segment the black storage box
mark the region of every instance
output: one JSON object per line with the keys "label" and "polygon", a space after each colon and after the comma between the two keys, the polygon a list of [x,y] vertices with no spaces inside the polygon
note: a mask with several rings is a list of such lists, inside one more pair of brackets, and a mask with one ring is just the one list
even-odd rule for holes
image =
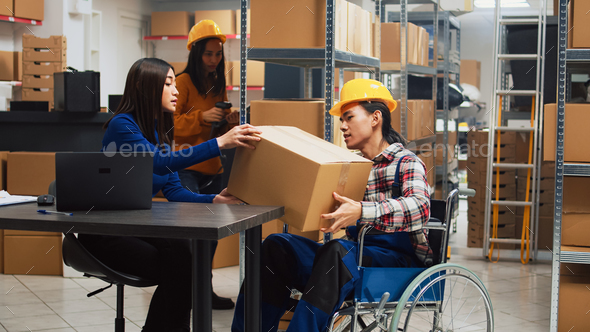
{"label": "black storage box", "polygon": [[49,110],[49,102],[47,101],[11,101],[10,104],[10,111],[41,111],[48,112]]}
{"label": "black storage box", "polygon": [[69,72],[58,72],[54,74],[54,111],[80,112],[100,112],[100,73],[92,71],[81,71]]}
{"label": "black storage box", "polygon": [[108,95],[108,108],[110,112],[111,113],[115,113],[122,99],[122,96],[124,95]]}

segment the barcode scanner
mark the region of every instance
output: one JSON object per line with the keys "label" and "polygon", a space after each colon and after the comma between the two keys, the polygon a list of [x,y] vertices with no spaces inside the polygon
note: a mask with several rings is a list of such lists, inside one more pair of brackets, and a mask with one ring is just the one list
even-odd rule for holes
{"label": "barcode scanner", "polygon": [[[212,122],[211,125],[212,127],[211,132],[210,139],[217,136],[217,133],[221,127],[225,126],[228,122],[226,118],[224,118],[221,121],[217,122]],[[219,108],[224,110],[229,109],[233,106],[231,102],[221,101],[223,102],[217,102],[215,103],[215,107]]]}

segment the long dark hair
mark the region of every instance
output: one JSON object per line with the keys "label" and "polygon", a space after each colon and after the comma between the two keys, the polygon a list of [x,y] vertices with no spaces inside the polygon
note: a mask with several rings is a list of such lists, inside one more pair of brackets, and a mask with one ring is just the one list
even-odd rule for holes
{"label": "long dark hair", "polygon": [[[221,60],[214,72],[208,74],[205,72],[202,58],[205,51],[207,42],[212,39],[218,39],[216,38],[207,38],[194,43],[189,54],[187,66],[181,74],[186,73],[189,75],[193,84],[199,93],[204,97],[211,91],[215,97],[222,94],[226,88],[225,71],[225,60],[223,44],[222,45],[222,55]],[[208,80],[211,80],[213,84],[212,88],[208,87]]]}
{"label": "long dark hair", "polygon": [[[172,66],[163,60],[155,58],[143,58],[136,61],[132,66],[128,74],[126,82],[123,96],[119,105],[113,116],[124,113],[131,113],[134,117],[140,129],[147,140],[154,144],[171,144],[174,136],[173,121],[173,114],[168,112],[164,112],[162,108],[162,94],[167,75]],[[104,124],[104,129],[106,129],[112,118]],[[158,139],[156,140],[156,131]]]}
{"label": "long dark hair", "polygon": [[392,127],[391,122],[391,114],[387,106],[383,102],[373,101],[367,101],[358,103],[370,114],[372,114],[376,111],[380,111],[382,115],[382,135],[384,140],[389,144],[397,143],[401,143],[405,147],[407,143],[406,139]]}

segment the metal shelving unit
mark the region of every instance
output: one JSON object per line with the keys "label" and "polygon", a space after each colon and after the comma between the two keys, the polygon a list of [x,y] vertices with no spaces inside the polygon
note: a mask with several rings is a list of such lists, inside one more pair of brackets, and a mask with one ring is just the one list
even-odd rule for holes
{"label": "metal shelving unit", "polygon": [[[457,121],[458,117],[458,110],[450,111],[448,100],[449,86],[451,74],[455,76],[455,81],[459,83],[460,64],[455,63],[450,61],[450,46],[451,30],[455,30],[456,46],[460,59],[460,21],[451,13],[447,11],[439,12],[412,12],[407,13],[401,12],[392,12],[388,13],[388,21],[396,22],[400,22],[404,21],[402,15],[407,15],[406,22],[410,22],[418,25],[433,25],[433,45],[434,49],[431,67],[424,67],[407,64],[407,74],[433,75],[433,97],[436,107],[436,88],[437,80],[434,75],[438,73],[443,74],[444,83],[443,86],[444,92],[442,112],[436,112],[436,119],[444,120],[443,137],[443,144],[448,145],[448,121],[452,119]],[[447,149],[443,149],[443,166],[436,166],[436,175],[442,177],[442,194],[444,198],[448,193],[448,175],[458,170],[458,163],[454,163],[449,167],[448,160]],[[444,45],[443,53],[444,61],[438,61],[438,31],[439,27],[443,27]],[[382,64],[382,73],[396,73],[400,71],[400,68],[387,68]],[[402,93],[401,99],[403,99],[407,96]],[[402,78],[402,82],[408,82]],[[436,66],[432,65],[436,62]]]}
{"label": "metal shelving unit", "polygon": [[569,75],[580,67],[590,68],[590,49],[567,49],[568,17],[568,0],[559,0],[558,62],[557,93],[556,150],[555,158],[556,162],[555,184],[554,223],[552,267],[551,307],[550,324],[550,332],[558,332],[559,289],[560,269],[560,263],[590,264],[590,250],[583,248],[561,246],[561,236],[564,176],[590,176],[590,164],[564,163],[565,104],[570,88],[567,83],[571,82]]}
{"label": "metal shelving unit", "polygon": [[17,23],[22,23],[32,25],[40,26],[42,25],[42,21],[28,19],[9,16],[0,15],[0,21],[10,22]]}

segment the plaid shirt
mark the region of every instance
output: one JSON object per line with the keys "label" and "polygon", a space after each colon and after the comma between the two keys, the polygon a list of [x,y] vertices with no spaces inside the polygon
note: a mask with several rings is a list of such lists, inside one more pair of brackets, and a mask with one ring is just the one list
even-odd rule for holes
{"label": "plaid shirt", "polygon": [[[374,164],[370,174],[362,205],[360,224],[369,224],[382,231],[389,232],[403,231],[408,233],[413,244],[415,252],[419,260],[426,263],[433,258],[423,226],[429,221],[430,213],[430,198],[429,187],[427,183],[424,164],[418,157],[398,143],[393,143],[373,159]],[[402,195],[397,198],[393,198],[392,185],[394,181],[396,169],[399,162],[403,157],[408,155],[413,157],[404,159],[400,169],[399,181],[401,186],[400,191]]]}

